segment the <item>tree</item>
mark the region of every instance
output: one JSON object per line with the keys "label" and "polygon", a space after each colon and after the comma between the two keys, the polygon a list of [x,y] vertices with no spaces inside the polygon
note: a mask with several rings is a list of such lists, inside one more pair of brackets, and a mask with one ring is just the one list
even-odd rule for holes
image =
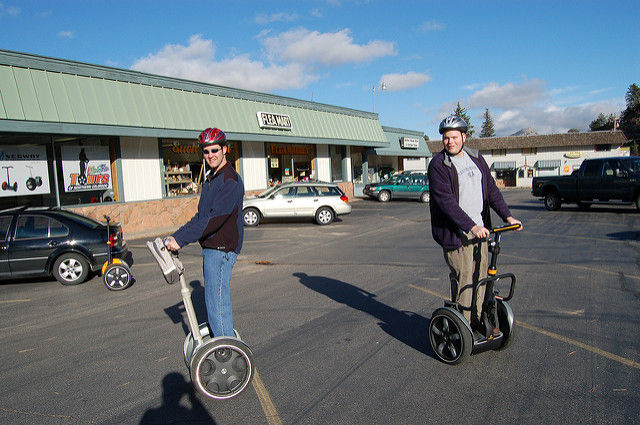
{"label": "tree", "polygon": [[638,154],[638,146],[640,142],[640,87],[634,83],[629,86],[627,93],[625,97],[627,107],[622,113],[620,121],[620,128],[630,142],[631,146],[632,154]]}
{"label": "tree", "polygon": [[480,136],[481,138],[486,137],[494,137],[495,135],[494,125],[489,111],[487,107],[485,110],[484,117],[484,121],[481,130]]}
{"label": "tree", "polygon": [[606,116],[601,112],[596,119],[592,121],[589,125],[591,131],[613,130],[617,119],[615,114],[611,114]]}
{"label": "tree", "polygon": [[581,130],[574,128],[572,128],[568,130],[568,133],[579,133],[580,131]]}
{"label": "tree", "polygon": [[461,118],[466,122],[468,126],[467,137],[471,138],[474,132],[469,115],[467,113],[467,109],[461,106],[459,101],[458,103],[457,101],[457,106],[453,114]]}

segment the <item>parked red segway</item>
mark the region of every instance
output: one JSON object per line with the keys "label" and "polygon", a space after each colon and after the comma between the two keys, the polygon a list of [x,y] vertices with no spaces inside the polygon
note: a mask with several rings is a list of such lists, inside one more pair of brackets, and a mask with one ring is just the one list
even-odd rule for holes
{"label": "parked red segway", "polygon": [[2,166],[2,168],[6,169],[7,173],[7,181],[3,182],[2,185],[2,190],[11,190],[15,192],[17,191],[17,182],[11,183],[10,178],[9,172],[9,168],[15,168],[12,166]]}
{"label": "parked red segway", "polygon": [[112,235],[110,228],[110,217],[106,215],[104,217],[107,223],[107,235],[108,259],[102,267],[103,282],[108,289],[114,291],[123,290],[129,287],[133,282],[131,270],[125,261],[119,258],[113,258],[112,253],[112,247],[117,241],[117,236],[114,232]]}

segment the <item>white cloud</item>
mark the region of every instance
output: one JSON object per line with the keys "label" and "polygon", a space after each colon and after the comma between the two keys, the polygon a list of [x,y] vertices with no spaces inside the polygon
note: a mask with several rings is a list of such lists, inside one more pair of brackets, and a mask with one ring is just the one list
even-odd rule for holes
{"label": "white cloud", "polygon": [[404,74],[400,74],[396,73],[383,75],[380,79],[380,84],[384,83],[388,91],[392,92],[410,89],[412,88],[419,87],[432,80],[431,76],[425,73],[419,73],[411,71]]}
{"label": "white cloud", "polygon": [[311,15],[317,18],[322,18],[324,17],[324,13],[322,9],[318,8],[314,8],[311,12]]}
{"label": "white cloud", "polygon": [[393,42],[375,40],[363,45],[355,44],[348,28],[334,33],[321,33],[317,31],[310,31],[304,28],[283,32],[277,36],[265,38],[263,42],[270,57],[287,62],[295,62],[305,64],[318,64],[329,66],[366,62],[385,56],[396,55],[397,53]]}
{"label": "white cloud", "polygon": [[63,38],[70,39],[74,38],[74,32],[72,31],[59,31],[57,35],[59,38]]}
{"label": "white cloud", "polygon": [[[472,123],[477,130],[482,126],[484,109],[489,108],[493,118],[496,134],[500,136],[510,135],[521,129],[530,127],[540,134],[565,133],[570,127],[586,131],[590,122],[600,113],[608,114],[612,113],[619,114],[624,107],[624,99],[618,98],[595,102],[589,100],[589,96],[600,93],[605,89],[596,89],[575,95],[573,103],[567,104],[566,94],[580,92],[580,88],[574,87],[557,88],[549,90],[545,81],[537,79],[526,79],[520,83],[509,82],[501,85],[495,82],[488,83],[474,92],[466,99],[460,100],[461,105],[469,110],[469,114],[472,118]],[[438,112],[438,120],[454,111],[457,101],[442,104]]]}
{"label": "white cloud", "polygon": [[289,13],[282,12],[278,13],[267,14],[263,13],[257,14],[254,18],[254,22],[261,25],[264,25],[276,22],[292,22],[298,19],[300,17],[295,13]]}
{"label": "white cloud", "polygon": [[212,40],[203,39],[201,35],[193,35],[189,40],[188,45],[168,44],[157,52],[135,61],[131,68],[138,71],[153,73],[173,77],[258,91],[272,91],[278,89],[293,89],[303,87],[319,77],[307,74],[300,64],[287,64],[283,65],[269,64],[253,60],[247,55],[238,55],[227,59],[215,60],[215,47]]}
{"label": "white cloud", "polygon": [[21,13],[21,9],[18,7],[10,5],[5,6],[3,3],[0,3],[0,16],[4,15],[15,16],[19,15]]}
{"label": "white cloud", "polygon": [[439,22],[435,21],[431,20],[433,21],[428,21],[419,26],[419,30],[424,32],[433,31],[441,31],[445,29],[445,25]]}

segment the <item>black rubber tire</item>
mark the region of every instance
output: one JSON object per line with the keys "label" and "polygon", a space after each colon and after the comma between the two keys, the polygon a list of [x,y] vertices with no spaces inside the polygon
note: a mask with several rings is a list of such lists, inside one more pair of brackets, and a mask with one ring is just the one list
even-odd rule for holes
{"label": "black rubber tire", "polygon": [[640,192],[636,195],[635,202],[636,208],[640,210]]}
{"label": "black rubber tire", "polygon": [[497,312],[498,320],[500,324],[500,330],[503,335],[502,345],[496,350],[500,351],[508,348],[512,344],[515,334],[514,330],[515,324],[510,327],[508,325],[506,308],[503,305],[507,303],[498,299],[496,304],[496,308]]}
{"label": "black rubber tire", "polygon": [[257,209],[253,208],[247,208],[243,210],[243,222],[244,226],[251,227],[258,226],[261,218],[260,213]]}
{"label": "black rubber tire", "polygon": [[53,276],[63,285],[74,285],[79,284],[85,281],[89,273],[89,263],[85,257],[76,253],[64,253],[56,259],[52,269]]}
{"label": "black rubber tire", "polygon": [[388,202],[391,200],[391,196],[390,192],[386,190],[383,190],[379,192],[378,196],[378,200],[381,202]]}
{"label": "black rubber tire", "polygon": [[26,186],[28,190],[33,191],[36,187],[36,180],[33,178],[28,178],[26,182]]}
{"label": "black rubber tire", "polygon": [[107,266],[103,275],[103,282],[108,289],[114,291],[124,290],[130,286],[133,282],[131,270],[124,264],[113,263]]}
{"label": "black rubber tire", "polygon": [[190,363],[190,374],[192,382],[197,391],[208,397],[216,399],[225,399],[233,397],[243,391],[252,380],[254,373],[254,365],[253,354],[247,345],[241,341],[233,338],[222,338],[214,340],[210,340],[197,349]]}
{"label": "black rubber tire", "polygon": [[426,191],[422,193],[420,197],[420,201],[423,203],[429,203],[430,201],[430,192]]}
{"label": "black rubber tire", "polygon": [[315,218],[315,222],[320,225],[327,225],[333,222],[335,218],[335,214],[331,208],[325,207],[321,207],[316,211]]}
{"label": "black rubber tire", "polygon": [[450,310],[442,308],[435,311],[431,318],[428,329],[430,342],[433,350],[437,357],[443,362],[455,366],[471,355],[473,340],[472,335],[465,323],[454,313]]}
{"label": "black rubber tire", "polygon": [[544,201],[544,205],[547,210],[551,211],[555,211],[559,209],[561,205],[561,200],[557,192],[553,191],[550,191],[545,194]]}

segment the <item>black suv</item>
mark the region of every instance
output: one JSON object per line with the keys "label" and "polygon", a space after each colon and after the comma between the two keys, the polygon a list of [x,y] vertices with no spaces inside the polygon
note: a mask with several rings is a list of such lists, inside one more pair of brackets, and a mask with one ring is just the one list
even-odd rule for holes
{"label": "black suv", "polygon": [[122,258],[128,255],[127,246],[123,239],[121,226],[117,224],[110,224],[110,235],[107,235],[107,226],[95,220],[70,211],[53,208],[33,208],[19,207],[0,212],[0,278],[18,278],[48,275],[52,275],[63,285],[79,284],[86,280],[90,272],[100,269],[108,259],[107,242],[110,238],[113,243],[112,256]]}

